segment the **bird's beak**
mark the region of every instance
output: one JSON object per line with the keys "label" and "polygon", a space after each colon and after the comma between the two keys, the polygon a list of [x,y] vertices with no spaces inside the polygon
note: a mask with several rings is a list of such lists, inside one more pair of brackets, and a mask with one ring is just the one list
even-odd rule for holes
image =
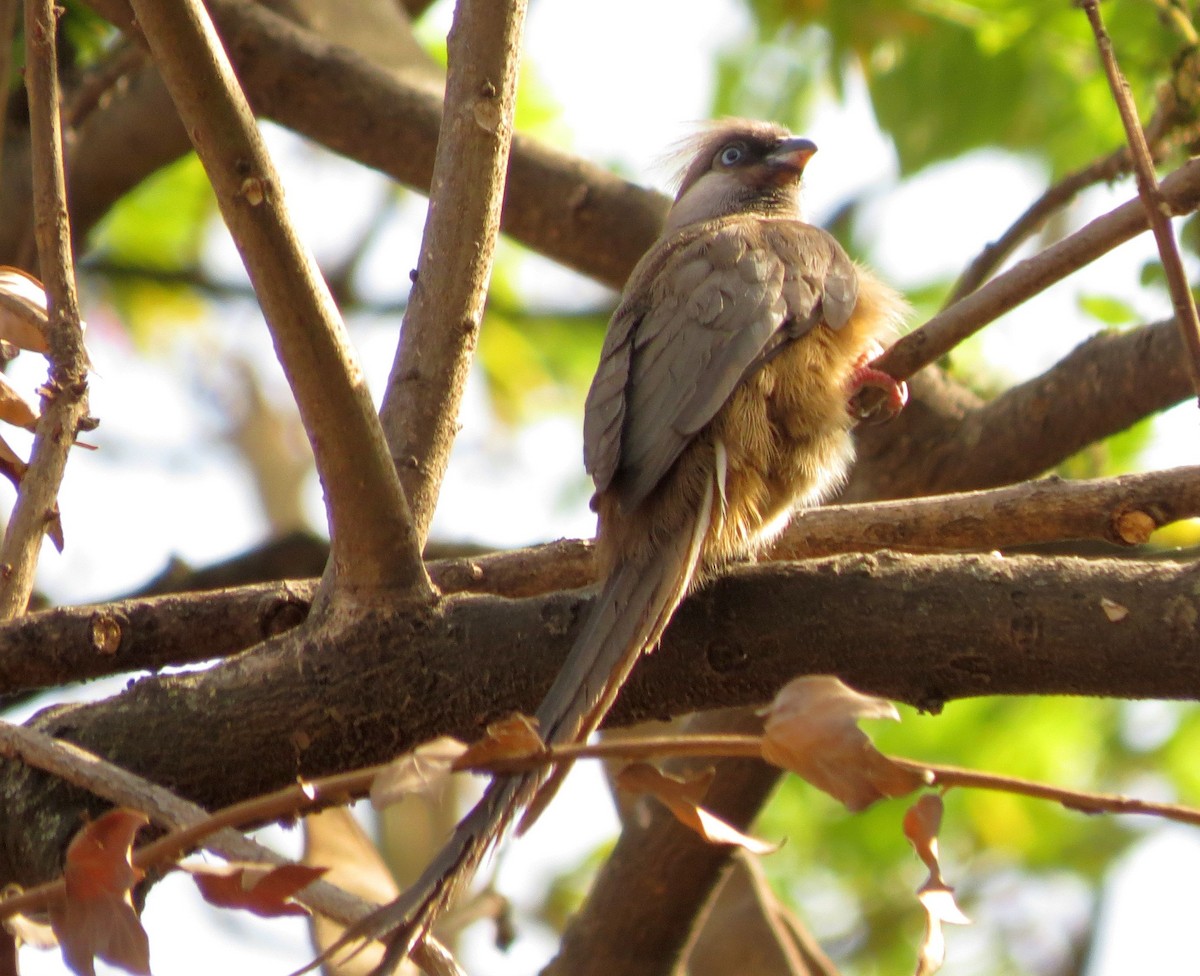
{"label": "bird's beak", "polygon": [[798,175],[802,173],[808,161],[817,150],[817,145],[807,138],[789,137],[780,141],[766,156],[766,162],[770,165]]}

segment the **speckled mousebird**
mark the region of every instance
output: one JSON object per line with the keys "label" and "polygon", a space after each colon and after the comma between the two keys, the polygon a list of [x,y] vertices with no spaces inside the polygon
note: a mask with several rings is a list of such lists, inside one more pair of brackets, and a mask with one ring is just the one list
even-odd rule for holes
{"label": "speckled mousebird", "polygon": [[[830,234],[800,219],[801,174],[817,146],[770,123],[731,120],[714,124],[696,137],[663,231],[632,272],[609,326],[584,413],[584,460],[596,488],[598,577],[603,581],[574,645],[536,715],[543,741],[551,745],[581,740],[597,728],[639,657],[657,642],[675,609],[688,592],[732,561],[751,557],[771,541],[797,506],[815,503],[841,483],[853,456],[848,398],[864,384],[887,386],[892,410],[903,404],[903,387],[866,365],[899,323],[906,305],[894,292],[849,258]],[[347,931],[347,940],[391,932],[388,951],[376,973],[390,972],[428,928],[436,914],[468,883],[485,854],[520,809],[541,810],[559,779],[540,772],[497,776],[417,882],[397,900]]]}

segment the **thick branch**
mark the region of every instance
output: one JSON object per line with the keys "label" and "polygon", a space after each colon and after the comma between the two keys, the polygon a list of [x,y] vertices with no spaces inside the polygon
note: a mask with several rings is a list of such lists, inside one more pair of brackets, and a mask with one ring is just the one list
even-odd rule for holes
{"label": "thick branch", "polygon": [[1172,321],[1123,332],[1105,332],[1088,339],[1044,374],[1008,390],[987,404],[970,397],[934,370],[921,371],[910,384],[913,396],[908,407],[892,423],[858,429],[859,461],[845,496],[848,501],[993,487],[1040,474],[1086,446],[1125,429],[1149,415],[1188,398],[1191,389],[1178,332]]}
{"label": "thick branch", "polygon": [[484,310],[499,224],[510,147],[525,0],[459,0],[448,40],[448,69],[444,112],[432,180],[429,209],[417,273],[381,411],[381,421],[412,510],[418,540],[425,540],[458,426],[459,409]]}
{"label": "thick branch", "polygon": [[[1200,469],[1190,467],[1110,479],[1068,482],[1053,478],[987,491],[878,503],[820,507],[799,514],[771,552],[771,559],[782,560],[884,548],[912,551],[989,550],[1039,543],[1087,539],[1128,546],[1146,542],[1153,530],[1179,519],[1200,515]],[[31,615],[0,629],[0,694],[125,672],[198,662],[229,656],[301,623],[316,592],[313,580],[223,590],[119,601],[96,607],[60,608]],[[476,557],[440,560],[428,564],[430,576],[443,592],[486,593],[515,598],[584,586],[593,581],[591,546],[581,541],[563,540],[548,545]]]}
{"label": "thick branch", "polygon": [[431,590],[420,559],[420,546],[363,377],[352,352],[341,321],[310,253],[300,244],[283,205],[283,190],[248,107],[205,11],[197,2],[166,5],[135,0],[134,8],[151,50],[214,188],[223,215],[254,284],[311,443],[325,495],[331,529],[333,579],[340,586],[366,591],[397,588],[415,599],[429,599]]}
{"label": "thick branch", "polygon": [[42,392],[42,413],[37,425],[30,461],[0,548],[0,619],[9,619],[25,611],[32,590],[37,560],[47,527],[58,519],[57,495],[75,437],[87,418],[87,385],[88,359],[83,343],[67,212],[57,69],[55,4],[49,0],[30,0],[25,4],[26,76],[30,114],[33,195],[37,249],[48,302],[49,377]]}
{"label": "thick branch", "polygon": [[[7,80],[11,75],[12,57],[11,57],[19,7],[17,0],[0,0],[0,79],[5,80],[0,86],[0,91],[7,93]],[[0,111],[0,184],[4,183],[4,155],[7,115],[7,111]]]}
{"label": "thick branch", "polygon": [[965,417],[955,434],[959,450],[934,447],[935,459],[930,460],[937,490],[988,487],[1039,474],[1087,446],[1119,432],[1150,415],[1186,399],[1191,391],[1182,342],[1173,320],[1123,332],[1103,332],[1087,340],[1042,375],[1010,389]]}
{"label": "thick branch", "polygon": [[316,590],[315,580],[249,586],[215,593],[184,594],[114,602],[100,607],[66,607],[23,616],[0,631],[0,688],[3,694],[82,681],[110,674],[193,663],[226,657],[295,626],[305,619]]}
{"label": "thick branch", "polygon": [[[612,716],[619,723],[715,707],[761,703],[798,673],[835,673],[863,690],[935,710],[951,698],[985,694],[1061,694],[1177,698],[1200,698],[1200,661],[1193,651],[1198,569],[1171,564],[1038,558],[856,556],[737,571],[684,604],[661,649],[641,662]],[[42,731],[70,739],[207,807],[220,807],[292,781],[380,761],[440,733],[472,738],[487,721],[535,706],[561,664],[586,601],[576,593],[541,598],[452,597],[418,623],[405,611],[366,614],[335,631],[303,629],[275,638],[261,649],[200,673],[146,678],[105,703],[54,708],[35,722]],[[8,813],[0,824],[0,879],[27,882],[51,875],[83,799],[29,771],[10,768],[2,786]],[[163,750],[163,741],[212,743],[207,749]],[[1108,618],[1114,604],[1130,611],[1117,623]],[[48,825],[36,836],[30,824]]]}

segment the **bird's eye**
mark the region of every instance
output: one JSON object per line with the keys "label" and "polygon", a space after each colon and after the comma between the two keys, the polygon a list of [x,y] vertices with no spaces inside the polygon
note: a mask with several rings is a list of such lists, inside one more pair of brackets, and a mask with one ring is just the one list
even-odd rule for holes
{"label": "bird's eye", "polygon": [[723,149],[719,156],[720,163],[725,166],[731,166],[741,161],[745,153],[744,147],[739,144],[731,144]]}

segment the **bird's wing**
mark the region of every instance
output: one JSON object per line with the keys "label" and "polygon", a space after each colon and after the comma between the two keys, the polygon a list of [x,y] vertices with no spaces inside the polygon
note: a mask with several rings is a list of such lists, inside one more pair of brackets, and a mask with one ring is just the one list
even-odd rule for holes
{"label": "bird's wing", "polygon": [[822,322],[839,329],[850,317],[857,297],[857,274],[851,261],[828,233],[799,221],[741,216],[700,225],[662,241],[648,253],[634,273],[610,325],[585,412],[585,462],[599,492],[614,484],[627,511],[649,495],[692,438],[716,415],[739,383],[781,350]]}

